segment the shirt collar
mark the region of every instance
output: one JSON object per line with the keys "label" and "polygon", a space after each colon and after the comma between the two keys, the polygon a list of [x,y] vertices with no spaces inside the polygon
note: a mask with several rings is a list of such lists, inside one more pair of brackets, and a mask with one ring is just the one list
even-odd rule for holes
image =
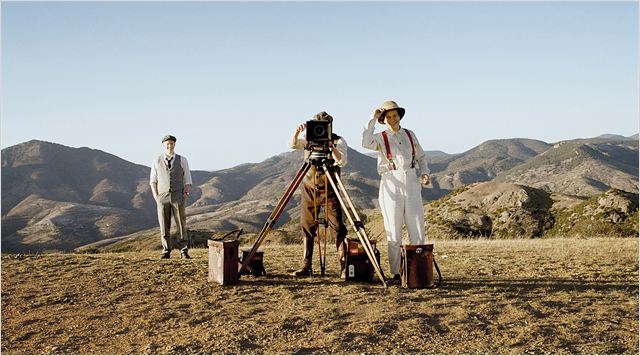
{"label": "shirt collar", "polygon": [[398,131],[396,132],[395,132],[390,128],[388,128],[384,131],[387,131],[388,134],[394,135],[398,134],[403,131],[403,128],[400,126]]}

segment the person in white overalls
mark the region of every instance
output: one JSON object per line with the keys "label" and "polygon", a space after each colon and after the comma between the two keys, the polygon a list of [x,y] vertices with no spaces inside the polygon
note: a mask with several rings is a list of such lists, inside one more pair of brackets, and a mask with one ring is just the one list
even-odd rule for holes
{"label": "person in white overalls", "polygon": [[[425,243],[425,220],[421,192],[422,184],[426,185],[430,183],[429,170],[426,156],[416,136],[412,131],[400,127],[400,121],[405,113],[405,109],[400,107],[393,101],[385,101],[380,108],[375,110],[363,133],[362,147],[377,151],[377,169],[381,177],[379,192],[379,204],[382,212],[388,243],[388,256],[391,273],[395,281],[400,279],[400,266],[403,223],[406,227],[410,244],[417,245]],[[376,121],[386,125],[386,129],[378,133],[374,133]]]}

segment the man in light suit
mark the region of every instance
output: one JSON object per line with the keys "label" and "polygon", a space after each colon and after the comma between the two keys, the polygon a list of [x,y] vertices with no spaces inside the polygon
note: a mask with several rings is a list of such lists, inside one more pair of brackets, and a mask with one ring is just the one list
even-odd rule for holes
{"label": "man in light suit", "polygon": [[161,239],[163,250],[162,259],[170,258],[172,247],[172,242],[170,234],[171,219],[173,215],[179,233],[178,248],[180,249],[182,258],[189,259],[188,249],[190,244],[190,240],[187,232],[185,206],[185,201],[189,195],[192,184],[192,180],[187,159],[175,153],[176,138],[170,134],[162,138],[162,143],[165,148],[165,152],[157,157],[151,165],[150,182],[152,193],[157,204],[157,208]]}

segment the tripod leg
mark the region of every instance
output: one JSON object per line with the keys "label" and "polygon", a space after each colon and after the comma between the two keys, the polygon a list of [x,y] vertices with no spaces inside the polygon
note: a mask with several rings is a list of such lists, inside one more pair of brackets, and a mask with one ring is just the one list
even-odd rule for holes
{"label": "tripod leg", "polygon": [[324,225],[323,240],[324,244],[322,268],[322,273],[323,277],[326,267],[327,245],[329,223],[329,213],[328,211],[329,207],[329,203],[327,175],[325,173],[324,180],[324,192],[325,198],[324,217],[325,227]]}
{"label": "tripod leg", "polygon": [[317,179],[317,169],[313,176],[313,208],[314,212],[313,217],[315,226],[315,238],[318,246],[317,253],[319,259],[319,263],[321,274],[321,276],[324,276],[324,269],[322,263],[322,257],[320,228],[319,224],[317,198],[318,198]]}
{"label": "tripod leg", "polygon": [[327,240],[328,228],[329,224],[328,207],[328,191],[327,178],[325,173],[324,178],[324,201],[323,216],[324,226],[321,232],[320,227],[319,220],[316,215],[316,220],[318,223],[318,252],[321,272],[321,276],[325,276],[326,266]]}
{"label": "tripod leg", "polygon": [[[317,176],[314,174],[313,187],[313,193],[314,223],[316,227],[315,236],[317,243],[317,252],[321,276],[325,276],[326,266],[326,256],[327,222],[327,211],[326,207],[328,204],[326,174],[324,180],[324,192],[325,207],[323,211],[324,217],[324,223],[321,223],[318,210],[319,198],[318,193],[319,191],[317,183]],[[320,225],[324,225],[323,229]],[[324,251],[323,248],[323,241],[324,243]]]}
{"label": "tripod leg", "polygon": [[[334,177],[340,188],[343,193],[344,191],[345,200],[349,203],[349,207],[355,218],[355,224],[356,228],[359,232],[359,233],[363,235],[365,243],[371,252],[373,252],[373,247],[372,247],[366,232],[364,229],[364,225],[360,219],[360,217],[349,196],[349,194],[347,194],[347,190],[342,182],[342,178],[340,178],[340,175],[336,173],[335,177]],[[384,278],[384,273],[382,273],[382,274]],[[382,269],[379,270],[382,272]]]}
{"label": "tripod leg", "polygon": [[[321,230],[319,221],[316,217],[316,221],[318,225],[316,238],[318,247],[318,251],[317,252],[319,260],[320,272],[321,276],[325,276],[325,263],[326,259],[323,257],[326,256],[326,245],[323,252],[322,244],[323,240],[326,240],[326,224]],[[326,212],[325,217],[326,219]]]}
{"label": "tripod leg", "polygon": [[311,166],[310,162],[305,162],[299,170],[281,198],[279,200],[267,221],[263,227],[249,254],[240,266],[238,273],[240,273],[247,268],[250,262],[253,258],[260,245],[275,223],[282,213],[287,204],[302,181],[307,172]]}
{"label": "tripod leg", "polygon": [[375,258],[375,254],[363,229],[362,224],[358,219],[359,224],[357,225],[353,218],[342,197],[342,193],[348,198],[346,190],[339,190],[332,176],[331,177],[326,161],[323,165],[326,175],[339,201],[341,206],[358,237],[370,261],[374,267],[375,271],[386,289],[387,285],[384,275],[380,266]]}

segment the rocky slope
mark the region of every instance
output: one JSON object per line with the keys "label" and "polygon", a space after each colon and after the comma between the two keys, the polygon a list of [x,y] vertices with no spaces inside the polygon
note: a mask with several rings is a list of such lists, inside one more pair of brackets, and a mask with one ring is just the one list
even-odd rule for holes
{"label": "rocky slope", "polygon": [[638,204],[639,198],[638,194],[626,192],[616,189],[611,189],[603,193],[585,200],[566,208],[559,207],[554,209],[555,223],[553,227],[548,233],[549,235],[570,236],[638,236],[639,228]]}
{"label": "rocky slope", "polygon": [[638,225],[638,194],[612,189],[586,200],[559,194],[550,194],[543,190],[522,185],[494,182],[486,182],[469,185],[425,206],[425,211],[427,222],[427,235],[431,238],[443,239],[471,237],[494,238],[524,238],[558,236],[637,236],[639,232]]}
{"label": "rocky slope", "polygon": [[435,238],[488,237],[496,238],[537,237],[542,235],[544,231],[553,225],[553,217],[550,212],[553,202],[548,193],[541,190],[525,186],[491,182],[472,184],[426,206],[425,212],[427,220],[427,235]]}

